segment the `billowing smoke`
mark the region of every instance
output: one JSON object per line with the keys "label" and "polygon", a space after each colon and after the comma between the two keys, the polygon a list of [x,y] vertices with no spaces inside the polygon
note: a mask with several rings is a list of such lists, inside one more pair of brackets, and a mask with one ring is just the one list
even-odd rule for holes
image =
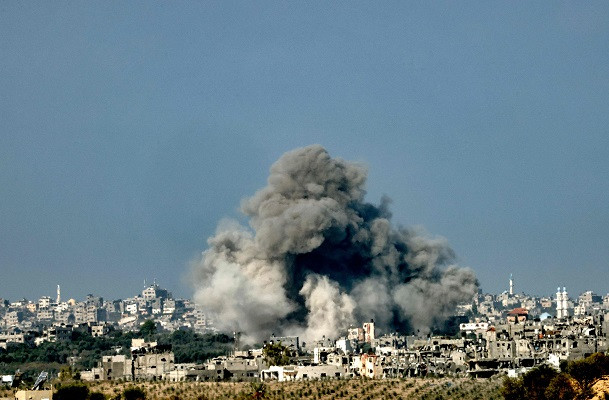
{"label": "billowing smoke", "polygon": [[271,168],[267,186],[242,202],[242,212],[251,219],[249,228],[227,220],[221,223],[215,236],[208,240],[209,247],[194,265],[195,301],[216,316],[216,324],[220,329],[241,331],[246,339],[259,340],[272,333],[297,334],[309,340],[342,334],[351,325],[360,324],[373,318],[380,330],[425,331],[443,322],[459,302],[470,300],[479,286],[472,270],[453,265],[454,255],[444,239],[431,238],[418,231],[393,227],[390,222],[389,201],[383,198],[379,206],[364,202],[367,171],[362,165],[331,157],[323,147],[314,145],[285,153]]}

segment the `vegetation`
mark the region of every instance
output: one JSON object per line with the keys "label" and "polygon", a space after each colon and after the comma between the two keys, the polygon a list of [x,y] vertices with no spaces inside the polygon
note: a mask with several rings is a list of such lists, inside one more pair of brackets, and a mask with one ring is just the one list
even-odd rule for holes
{"label": "vegetation", "polygon": [[157,332],[157,330],[156,323],[152,320],[146,320],[141,326],[139,332],[139,336],[148,340],[152,339]]}
{"label": "vegetation", "polygon": [[602,353],[596,353],[584,359],[574,361],[568,364],[566,368],[566,372],[577,381],[583,393],[588,394],[593,383],[604,375],[609,374],[609,357]]}
{"label": "vegetation", "polygon": [[266,384],[259,382],[251,382],[249,389],[244,390],[240,392],[237,398],[239,400],[247,400],[251,399],[254,400],[258,400],[267,399],[268,397]]}
{"label": "vegetation", "polygon": [[564,373],[560,373],[551,381],[545,391],[545,397],[549,399],[560,400],[568,400],[576,398],[577,393],[575,388],[573,384],[573,380],[568,374]]}
{"label": "vegetation", "polygon": [[68,384],[59,386],[53,395],[53,399],[58,400],[87,400],[89,396],[89,387],[81,383],[70,383]]}
{"label": "vegetation", "polygon": [[70,341],[46,342],[38,346],[23,344],[9,343],[6,349],[0,349],[0,374],[11,374],[20,369],[26,383],[32,382],[41,370],[46,370],[53,376],[57,376],[62,368],[70,364],[74,365],[74,371],[90,369],[97,365],[103,355],[115,354],[118,347],[125,354],[129,353],[132,338],[144,338],[150,341],[157,341],[161,344],[168,344],[172,345],[176,363],[201,363],[211,358],[221,355],[226,355],[232,348],[232,338],[224,334],[198,334],[191,331],[176,331],[172,333],[156,333],[156,325],[151,321],[146,321],[138,332],[131,332],[113,331],[103,337],[93,337],[86,331],[75,330]]}
{"label": "vegetation", "polygon": [[282,345],[279,341],[278,343],[270,343],[266,344],[263,348],[263,355],[266,362],[270,365],[276,365],[281,366],[290,364],[292,354],[288,347]]}
{"label": "vegetation", "polygon": [[233,339],[229,336],[225,334],[198,334],[192,331],[177,330],[169,334],[158,336],[158,342],[161,344],[171,344],[176,363],[201,363],[211,358],[222,355],[226,355],[233,349]]}
{"label": "vegetation", "polygon": [[573,399],[587,399],[593,396],[592,386],[596,381],[609,373],[609,357],[601,353],[596,353],[586,358],[561,364],[561,373],[546,365],[541,366],[533,369],[519,378],[505,378],[501,389],[501,393],[505,400],[550,400]]}
{"label": "vegetation", "polygon": [[[253,383],[243,382],[169,382],[162,381],[150,382],[131,382],[105,381],[88,384],[90,394],[88,400],[102,400],[93,397],[93,393],[101,393],[109,400],[127,400],[126,389],[139,389],[144,395],[146,400],[251,400],[255,399],[274,400],[300,399],[305,400],[363,400],[382,399],[443,400],[448,399],[471,400],[500,400],[501,379],[441,378],[409,378],[405,379],[380,379],[318,380],[314,381]],[[0,397],[13,397],[8,393],[0,392]]]}
{"label": "vegetation", "polygon": [[128,387],[130,388],[126,388],[123,392],[123,398],[126,400],[145,400],[146,398],[146,393],[141,388],[135,387]]}

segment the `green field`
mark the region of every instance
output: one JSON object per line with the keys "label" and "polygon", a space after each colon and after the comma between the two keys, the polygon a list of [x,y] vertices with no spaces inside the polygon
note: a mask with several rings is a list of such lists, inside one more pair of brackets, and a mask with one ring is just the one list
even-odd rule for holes
{"label": "green field", "polygon": [[[89,392],[103,393],[107,399],[125,398],[124,389],[135,388],[143,392],[146,400],[203,400],[258,399],[280,400],[289,399],[317,399],[321,400],[340,399],[366,400],[371,399],[424,399],[429,400],[452,399],[467,400],[471,399],[490,400],[503,398],[499,393],[502,379],[434,378],[410,378],[404,379],[371,380],[367,379],[335,380],[316,381],[255,384],[244,382],[199,383],[195,382],[139,382],[135,383],[103,382],[88,384]],[[12,393],[5,391],[0,397],[10,397]]]}

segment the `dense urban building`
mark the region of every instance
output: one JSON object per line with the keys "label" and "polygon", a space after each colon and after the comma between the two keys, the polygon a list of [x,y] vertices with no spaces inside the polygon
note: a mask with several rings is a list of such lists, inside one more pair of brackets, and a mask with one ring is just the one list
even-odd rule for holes
{"label": "dense urban building", "polygon": [[[423,334],[383,332],[376,327],[374,320],[335,333],[334,337],[323,337],[305,344],[298,336],[270,336],[261,349],[240,350],[240,332],[234,332],[234,349],[230,355],[212,359],[203,364],[177,364],[170,346],[134,339],[129,353],[102,356],[95,368],[81,372],[83,380],[205,380],[210,381],[255,379],[284,381],[325,378],[344,378],[361,376],[371,378],[435,375],[465,375],[487,377],[500,373],[515,376],[541,364],[548,364],[558,368],[560,362],[580,359],[593,353],[607,351],[609,335],[609,294],[603,297],[588,290],[575,298],[570,298],[565,287],[558,288],[555,296],[538,297],[514,292],[514,280],[510,277],[508,290],[500,294],[479,293],[469,302],[456,307],[453,327],[442,332]],[[190,330],[199,333],[214,332],[214,324],[205,312],[188,299],[178,299],[155,283],[133,297],[120,300],[105,300],[100,296],[89,295],[82,301],[62,300],[59,286],[55,300],[47,295],[35,301],[21,300],[12,302],[0,298],[0,347],[6,348],[9,343],[25,343],[35,346],[45,343],[71,340],[73,330],[85,331],[95,337],[103,336],[112,330],[139,330],[144,322],[152,320],[160,331]],[[285,348],[288,362],[275,362],[265,354],[266,345]]]}

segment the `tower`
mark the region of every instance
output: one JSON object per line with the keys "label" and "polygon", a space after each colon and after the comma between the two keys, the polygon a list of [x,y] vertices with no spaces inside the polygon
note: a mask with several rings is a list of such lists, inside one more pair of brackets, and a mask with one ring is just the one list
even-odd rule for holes
{"label": "tower", "polygon": [[57,285],[57,294],[56,303],[59,304],[60,304],[61,300],[60,285]]}
{"label": "tower", "polygon": [[512,295],[513,295],[513,279],[512,274],[510,274],[509,287],[509,294]]}
{"label": "tower", "polygon": [[563,318],[565,318],[569,316],[568,305],[568,295],[566,289],[566,287],[563,287],[562,300],[562,304]]}
{"label": "tower", "polygon": [[563,310],[562,293],[560,289],[560,287],[557,288],[556,297],[556,318],[559,319],[563,318]]}

